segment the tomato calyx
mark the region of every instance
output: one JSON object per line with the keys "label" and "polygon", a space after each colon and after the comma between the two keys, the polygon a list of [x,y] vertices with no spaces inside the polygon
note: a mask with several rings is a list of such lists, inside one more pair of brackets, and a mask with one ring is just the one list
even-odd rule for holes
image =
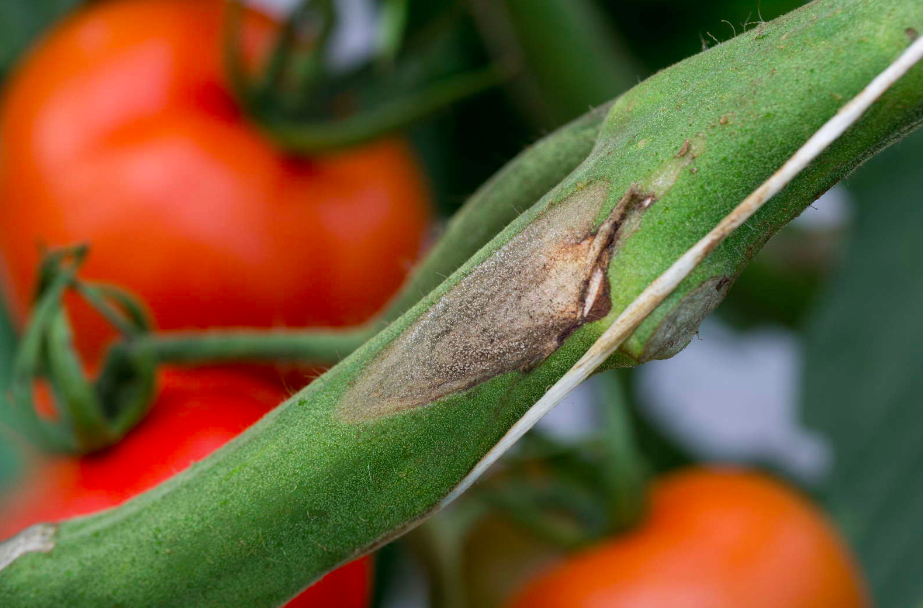
{"label": "tomato calyx", "polygon": [[[164,364],[204,365],[226,363],[261,362],[309,364],[313,366],[336,363],[344,352],[355,350],[377,331],[376,323],[341,330],[295,329],[240,329],[170,332],[155,332],[145,307],[134,295],[114,285],[89,282],[79,278],[78,271],[90,253],[86,244],[47,251],[41,264],[34,303],[16,352],[9,395],[21,432],[45,451],[79,454],[93,453],[115,444],[144,418],[154,397],[157,369]],[[122,338],[110,344],[102,361],[84,361],[76,349],[64,295],[73,290],[116,329]]]}
{"label": "tomato calyx", "polygon": [[343,149],[374,140],[407,127],[452,104],[502,83],[514,74],[510,66],[499,64],[448,75],[433,75],[422,59],[433,49],[423,48],[403,54],[406,0],[388,0],[377,37],[379,44],[372,62],[341,73],[328,69],[332,37],[338,17],[336,3],[331,0],[303,1],[280,28],[270,55],[256,75],[250,75],[244,65],[241,37],[243,2],[235,0],[227,13],[224,41],[225,67],[235,96],[250,118],[283,149],[294,154],[320,153]]}
{"label": "tomato calyx", "polygon": [[9,396],[23,431],[35,442],[50,451],[85,453],[112,445],[141,420],[146,412],[155,389],[155,361],[141,350],[110,365],[92,382],[85,371],[85,366],[74,346],[70,324],[62,299],[67,291],[74,290],[117,327],[127,340],[134,339],[150,331],[150,323],[141,305],[130,294],[112,286],[83,282],[77,278],[77,272],[89,253],[85,244],[49,252],[45,255],[40,272],[34,308],[23,333],[14,362]]}

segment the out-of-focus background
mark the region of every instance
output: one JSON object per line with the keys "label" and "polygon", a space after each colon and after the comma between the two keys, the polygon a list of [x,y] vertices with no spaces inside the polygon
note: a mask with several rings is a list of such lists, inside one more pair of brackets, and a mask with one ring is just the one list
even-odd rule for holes
{"label": "out-of-focus background", "polygon": [[[620,372],[618,378],[652,469],[665,472],[693,461],[747,463],[766,469],[804,490],[831,514],[862,563],[878,606],[916,608],[923,598],[923,316],[923,132],[897,144],[825,195],[765,247],[686,350],[672,359]],[[714,0],[702,3],[672,0],[470,0],[464,11],[451,7],[457,0],[409,0],[408,29],[439,28],[438,62],[460,72],[515,52],[520,70],[513,79],[441,110],[409,128],[408,135],[424,169],[439,220],[444,222],[492,173],[541,136],[659,70],[803,4],[796,0]],[[499,606],[525,574],[556,559],[561,551],[528,537],[514,519],[500,514],[487,519],[456,539],[456,565],[473,606]],[[413,538],[387,546],[378,556],[376,602],[386,608],[420,608],[430,605],[433,576]],[[541,437],[576,450],[597,438],[610,389],[590,380],[536,427]],[[0,1],[0,70],[6,74],[39,32],[78,3],[74,0]],[[328,61],[337,71],[369,61],[385,11],[372,0],[339,0],[339,15]],[[0,482],[11,488],[25,457],[13,440],[0,442]],[[0,373],[8,377],[16,333],[5,317],[0,324]],[[255,0],[251,2],[280,17],[292,10],[295,0]],[[464,498],[454,511],[465,513]]]}

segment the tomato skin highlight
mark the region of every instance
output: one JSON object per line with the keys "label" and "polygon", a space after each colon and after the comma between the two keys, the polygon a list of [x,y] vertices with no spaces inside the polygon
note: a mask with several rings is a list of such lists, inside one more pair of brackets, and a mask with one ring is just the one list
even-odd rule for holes
{"label": "tomato skin highlight", "polygon": [[[166,480],[197,461],[201,460],[246,429],[289,396],[277,383],[231,369],[213,368],[186,370],[166,368],[160,373],[161,389],[149,415],[118,444],[101,452],[80,458],[64,457],[47,458],[16,486],[10,488],[0,502],[0,541],[30,525],[89,514],[118,505]],[[347,608],[365,608],[371,602],[372,560],[367,555],[330,573],[287,604],[287,608],[318,608],[332,606]]]}
{"label": "tomato skin highlight", "polygon": [[693,608],[863,608],[871,605],[861,575],[840,538],[824,517],[808,500],[780,483],[760,474],[732,469],[693,469],[666,476],[653,484],[649,513],[637,528],[575,556],[536,578],[510,603],[510,608],[661,608],[667,606]]}
{"label": "tomato skin highlight", "polygon": [[[88,242],[92,251],[82,273],[83,278],[119,284],[145,299],[161,329],[221,327],[338,326],[360,323],[378,311],[399,287],[419,253],[430,224],[429,198],[417,158],[402,139],[386,139],[330,155],[296,159],[278,150],[237,108],[226,79],[221,48],[225,0],[104,0],[82,8],[53,31],[25,59],[5,85],[0,116],[0,276],[8,305],[21,325],[31,304],[40,248]],[[98,316],[74,298],[68,301],[80,351],[93,360],[115,333]],[[256,65],[271,47],[276,25],[250,10],[245,19],[243,52]]]}

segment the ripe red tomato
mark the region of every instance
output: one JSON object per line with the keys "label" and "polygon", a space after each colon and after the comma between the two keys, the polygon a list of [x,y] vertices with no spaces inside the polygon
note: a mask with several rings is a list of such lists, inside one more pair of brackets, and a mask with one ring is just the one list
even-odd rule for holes
{"label": "ripe red tomato", "polygon": [[856,608],[870,605],[864,584],[845,546],[821,513],[803,497],[777,482],[759,474],[737,470],[695,469],[665,477],[654,484],[649,514],[636,529],[580,554],[532,581],[510,605],[516,608],[579,608],[583,607],[632,608],[661,608],[669,606],[688,608]]}
{"label": "ripe red tomato", "polygon": [[[226,326],[333,326],[360,323],[381,308],[399,286],[419,252],[429,221],[428,196],[417,160],[403,140],[391,139],[324,156],[295,158],[279,151],[237,108],[225,76],[221,47],[225,0],[106,0],[87,5],[46,36],[10,77],[0,111],[0,275],[10,308],[21,323],[29,308],[40,247],[89,242],[92,251],[82,276],[128,287],[147,301],[161,329]],[[113,334],[98,316],[73,300],[69,302],[81,352],[93,359]],[[244,52],[254,63],[268,53],[276,27],[266,18],[249,11],[244,26]]]}
{"label": "ripe red tomato", "polygon": [[[78,458],[60,457],[44,461],[0,502],[0,540],[32,524],[88,514],[116,505],[156,485],[203,458],[234,437],[287,397],[277,383],[226,369],[204,368],[189,371],[166,369],[161,372],[161,389],[149,416],[117,445],[99,453]],[[366,556],[335,570],[290,602],[287,608],[319,608],[324,607],[363,608],[368,606],[371,589],[371,560]]]}

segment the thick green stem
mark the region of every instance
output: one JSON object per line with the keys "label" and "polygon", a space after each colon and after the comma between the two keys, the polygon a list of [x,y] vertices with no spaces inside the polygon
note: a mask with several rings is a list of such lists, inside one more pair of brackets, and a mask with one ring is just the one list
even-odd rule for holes
{"label": "thick green stem", "polygon": [[216,330],[154,333],[130,343],[115,345],[113,355],[120,358],[122,349],[138,352],[143,351],[150,353],[155,360],[161,363],[196,365],[229,362],[298,362],[333,366],[375,334],[372,328],[362,328],[358,330],[240,330]]}
{"label": "thick green stem", "polygon": [[[4,547],[7,565],[0,570],[0,606],[277,606],[332,568],[399,535],[442,506],[444,500],[520,417],[571,367],[636,295],[787,159],[821,125],[908,46],[911,32],[923,31],[923,6],[916,0],[821,0],[659,73],[620,98],[609,113],[595,150],[581,166],[506,228],[430,294],[357,351],[211,457],[122,507],[35,531]],[[645,321],[611,364],[629,364],[677,352],[767,238],[862,161],[923,122],[923,69],[917,67],[888,92],[869,113],[718,249]]]}

